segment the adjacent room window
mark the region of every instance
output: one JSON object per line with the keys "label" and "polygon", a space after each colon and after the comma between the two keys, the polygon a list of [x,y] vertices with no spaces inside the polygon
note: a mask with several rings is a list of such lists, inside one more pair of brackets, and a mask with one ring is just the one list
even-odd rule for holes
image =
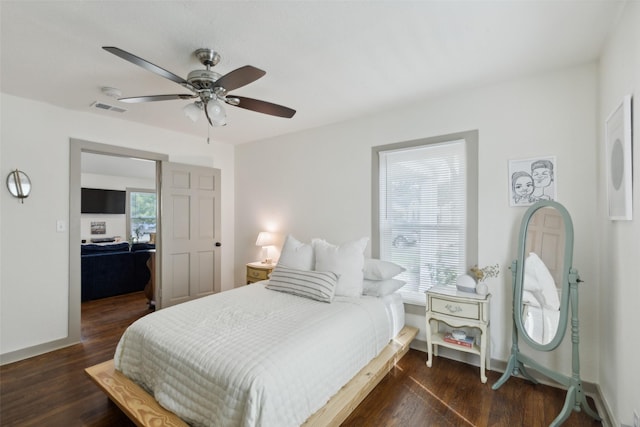
{"label": "adjacent room window", "polygon": [[455,285],[455,279],[477,261],[477,131],[463,133],[377,147],[373,147],[373,193],[374,205],[373,256],[394,262],[404,267],[406,271],[397,277],[408,282],[400,291],[406,303],[425,305],[424,291],[434,285]]}
{"label": "adjacent room window", "polygon": [[149,242],[156,231],[157,211],[157,199],[156,192],[153,190],[127,189],[127,204],[129,239],[134,242]]}

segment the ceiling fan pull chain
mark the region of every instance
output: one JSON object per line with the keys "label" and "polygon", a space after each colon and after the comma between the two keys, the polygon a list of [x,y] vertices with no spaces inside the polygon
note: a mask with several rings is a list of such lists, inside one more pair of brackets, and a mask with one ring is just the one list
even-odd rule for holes
{"label": "ceiling fan pull chain", "polygon": [[211,127],[209,126],[207,126],[208,135],[207,136],[207,144],[210,144],[210,131]]}

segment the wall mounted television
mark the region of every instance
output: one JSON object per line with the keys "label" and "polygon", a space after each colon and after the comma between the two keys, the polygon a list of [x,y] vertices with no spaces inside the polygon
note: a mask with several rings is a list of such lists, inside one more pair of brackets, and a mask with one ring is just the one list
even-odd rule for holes
{"label": "wall mounted television", "polygon": [[88,188],[81,188],[81,213],[86,214],[125,214],[126,195],[126,191]]}

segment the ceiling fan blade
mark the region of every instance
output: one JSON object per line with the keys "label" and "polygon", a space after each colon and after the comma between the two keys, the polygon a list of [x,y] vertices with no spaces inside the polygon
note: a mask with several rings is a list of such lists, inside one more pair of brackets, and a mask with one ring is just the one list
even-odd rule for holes
{"label": "ceiling fan blade", "polygon": [[158,95],[144,96],[123,98],[119,98],[118,101],[129,103],[137,103],[159,101],[171,100],[184,99],[190,99],[197,98],[197,95],[189,94],[169,94],[167,95]]}
{"label": "ceiling fan blade", "polygon": [[233,105],[242,108],[262,113],[280,117],[289,118],[293,117],[296,112],[296,110],[283,106],[260,100],[238,96],[232,95],[228,95],[229,98],[240,101],[238,102],[226,102],[230,105]]}
{"label": "ceiling fan blade", "polygon": [[228,73],[217,80],[215,86],[223,87],[227,91],[231,91],[251,83],[265,75],[266,72],[250,65],[246,65]]}
{"label": "ceiling fan blade", "polygon": [[117,56],[143,68],[156,74],[182,85],[190,85],[187,81],[181,77],[174,74],[162,68],[139,57],[116,47],[108,47],[103,47],[103,49]]}

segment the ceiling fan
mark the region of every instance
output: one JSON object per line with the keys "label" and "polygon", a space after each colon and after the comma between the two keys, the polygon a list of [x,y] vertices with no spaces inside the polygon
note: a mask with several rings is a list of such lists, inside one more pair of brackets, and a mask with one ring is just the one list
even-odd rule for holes
{"label": "ceiling fan", "polygon": [[188,104],[184,109],[185,115],[195,122],[203,109],[210,126],[221,126],[226,125],[226,114],[222,105],[221,101],[229,105],[279,117],[290,118],[297,112],[293,109],[261,100],[228,94],[228,92],[237,89],[253,82],[267,73],[255,67],[247,65],[223,75],[211,70],[220,60],[220,55],[211,49],[206,48],[198,49],[193,53],[207,69],[191,71],[185,79],[137,56],[116,47],[107,46],[102,49],[156,74],[177,83],[192,92],[188,94],[169,94],[119,98],[121,102],[134,103],[184,99],[197,99],[194,103]]}

